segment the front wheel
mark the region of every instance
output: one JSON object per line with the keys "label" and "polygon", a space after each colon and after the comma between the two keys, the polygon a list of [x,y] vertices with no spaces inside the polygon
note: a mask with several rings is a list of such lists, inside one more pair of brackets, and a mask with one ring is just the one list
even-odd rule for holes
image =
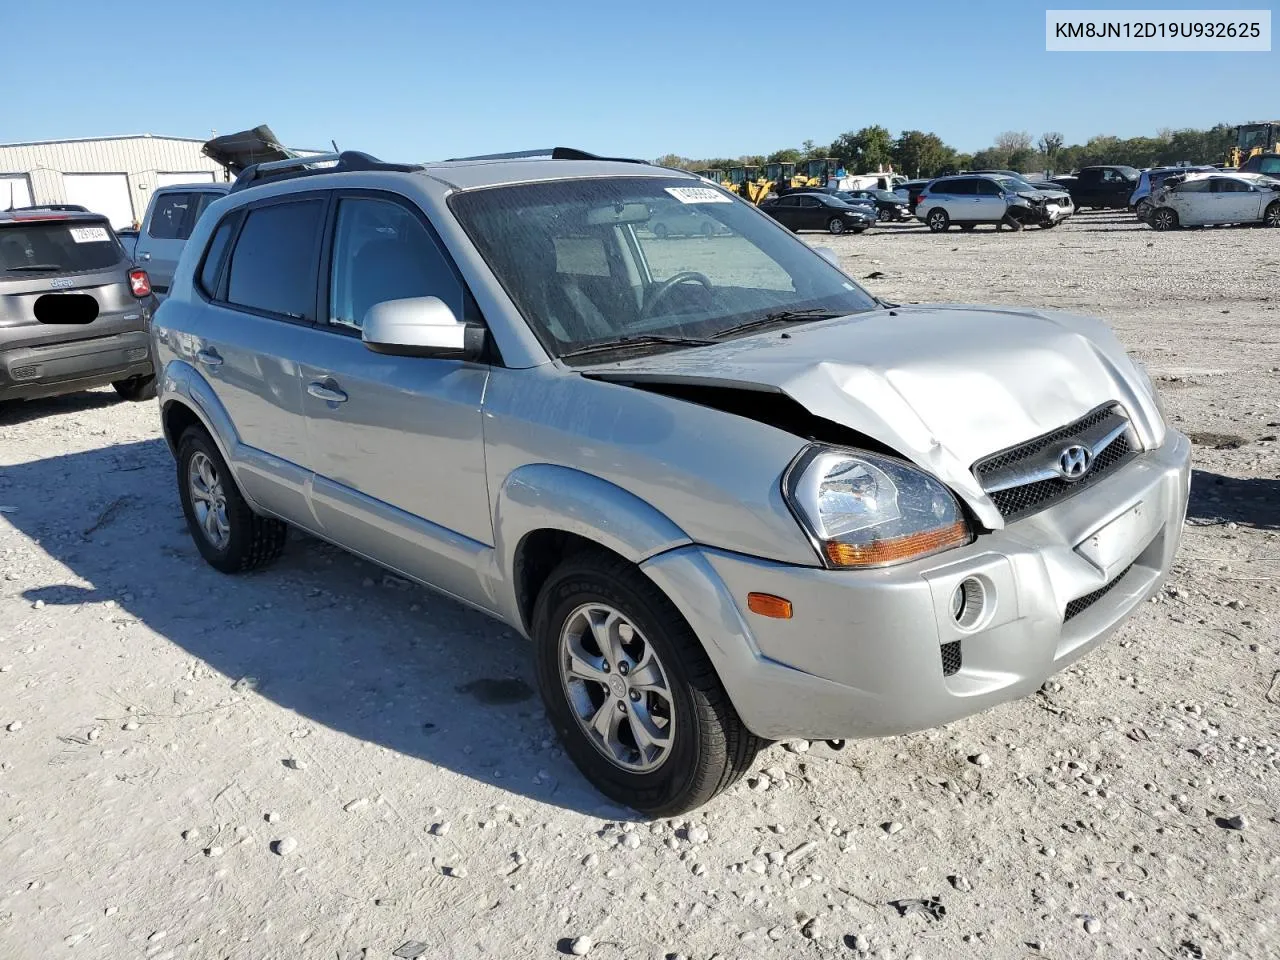
{"label": "front wheel", "polygon": [[1158,208],[1151,214],[1150,223],[1155,230],[1164,231],[1176,229],[1179,225],[1179,219],[1177,213],[1173,210],[1169,208]]}
{"label": "front wheel", "polygon": [[877,220],[880,222],[888,222],[894,219],[894,214],[890,211],[886,209],[881,209],[877,211]]}
{"label": "front wheel", "polygon": [[659,223],[653,226],[652,231],[654,235],[657,239],[663,240],[667,239],[669,232],[668,228],[664,223]]}
{"label": "front wheel", "polygon": [[1151,211],[1151,205],[1150,201],[1144,198],[1138,202],[1135,208],[1135,215],[1139,221],[1145,222],[1150,215]]}
{"label": "front wheel", "polygon": [[120,397],[126,401],[139,402],[154,399],[157,395],[155,375],[137,376],[123,380],[112,382],[112,386]]}
{"label": "front wheel", "polygon": [[183,434],[179,444],[177,470],[180,500],[190,533],[200,553],[210,565],[224,573],[240,573],[263,567],[275,561],[283,551],[287,537],[287,526],[281,520],[256,515],[243,498],[227,465],[208,433],[198,427],[191,427]]}
{"label": "front wheel", "polygon": [[655,584],[623,559],[605,553],[585,552],[565,560],[552,572],[536,602],[533,619],[537,681],[550,719],[569,755],[586,778],[607,797],[656,818],[694,810],[730,786],[748,769],[763,744],[742,725],[701,644],[679,612]]}
{"label": "front wheel", "polygon": [[836,235],[842,234],[845,230],[845,223],[840,217],[833,217],[828,221],[827,226],[829,233]]}
{"label": "front wheel", "polygon": [[930,230],[934,232],[943,232],[947,230],[950,224],[949,217],[945,210],[939,208],[931,211],[927,216],[926,222]]}
{"label": "front wheel", "polygon": [[1267,207],[1264,213],[1263,222],[1265,226],[1273,228],[1280,228],[1280,201],[1275,201]]}
{"label": "front wheel", "polygon": [[1040,224],[1041,229],[1052,229],[1058,225],[1059,221],[1053,220],[1048,220],[1050,221],[1045,221]]}

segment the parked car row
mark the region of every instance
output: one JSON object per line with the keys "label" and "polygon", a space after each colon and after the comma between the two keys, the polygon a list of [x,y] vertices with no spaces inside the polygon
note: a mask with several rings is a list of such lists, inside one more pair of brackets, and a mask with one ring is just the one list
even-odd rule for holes
{"label": "parked car row", "polygon": [[990,174],[969,174],[939,178],[929,183],[917,197],[915,216],[935,232],[944,232],[954,225],[967,232],[984,223],[1019,230],[1030,224],[1047,229],[1058,225],[1075,212],[1070,195],[1060,190],[1042,191],[1016,175]]}
{"label": "parked car row", "polygon": [[1212,173],[1196,172],[1165,177],[1154,189],[1149,198],[1142,218],[1154,229],[1164,231],[1182,227],[1239,224],[1261,224],[1272,228],[1280,227],[1280,180],[1258,174],[1216,171]]}

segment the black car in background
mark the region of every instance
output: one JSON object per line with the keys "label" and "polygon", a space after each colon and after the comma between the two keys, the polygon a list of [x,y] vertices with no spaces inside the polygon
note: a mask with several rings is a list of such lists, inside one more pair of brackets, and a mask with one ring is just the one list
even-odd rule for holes
{"label": "black car in background", "polygon": [[925,190],[931,179],[917,179],[915,180],[910,180],[900,186],[900,189],[905,190],[908,210],[909,214],[914,215],[919,197]]}
{"label": "black car in background", "polygon": [[[901,195],[892,191],[875,189],[866,189],[862,190],[848,191],[848,196],[856,200],[871,201],[877,213],[877,219],[882,222],[899,221],[909,219],[908,201]],[[840,199],[847,199],[842,195]]]}
{"label": "black car in background", "polygon": [[1239,166],[1239,173],[1254,173],[1280,179],[1280,154],[1274,153],[1260,153],[1250,157]]}
{"label": "black car in background", "polygon": [[877,221],[874,208],[850,205],[828,194],[801,192],[792,192],[780,197],[768,198],[760,204],[760,209],[793,231],[808,230],[824,230],[832,234],[841,234],[847,231],[862,233]]}
{"label": "black car in background", "polygon": [[1118,165],[1110,166],[1098,165],[1081,168],[1070,182],[1061,185],[1070,193],[1077,208],[1112,209],[1127,209],[1141,173],[1134,167]]}

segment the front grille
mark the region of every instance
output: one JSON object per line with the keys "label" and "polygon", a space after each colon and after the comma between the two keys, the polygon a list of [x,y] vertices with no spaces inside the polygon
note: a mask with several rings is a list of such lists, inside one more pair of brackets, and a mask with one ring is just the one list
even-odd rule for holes
{"label": "front grille", "polygon": [[961,641],[955,641],[941,645],[941,651],[942,671],[944,676],[952,676],[960,671],[962,663]]}
{"label": "front grille", "polygon": [[[1079,479],[1069,481],[1056,475],[1044,476],[1046,464],[1057,447],[1111,426],[1127,426],[1127,419],[1120,407],[1108,404],[1070,424],[981,461],[973,467],[974,474],[1006,521],[1011,521],[1037,511],[1088,487],[1131,458],[1137,452],[1129,439],[1128,430],[1116,437],[1094,457],[1087,473]],[[1022,472],[1034,478],[1025,483],[993,490],[1000,480]]]}
{"label": "front grille", "polygon": [[1071,601],[1067,604],[1064,616],[1064,623],[1069,621],[1083,612],[1105,596],[1129,573],[1133,565],[1131,564],[1109,582],[1100,588],[1084,596]]}

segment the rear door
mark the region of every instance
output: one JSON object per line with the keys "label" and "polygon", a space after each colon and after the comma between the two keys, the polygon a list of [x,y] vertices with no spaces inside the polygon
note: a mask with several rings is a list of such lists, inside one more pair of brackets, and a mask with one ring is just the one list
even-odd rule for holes
{"label": "rear door", "polygon": [[799,229],[798,225],[800,217],[800,195],[793,195],[780,197],[776,204],[770,207],[769,211],[772,216],[784,225],[793,230]]}
{"label": "rear door", "polygon": [[1232,223],[1253,222],[1261,219],[1260,201],[1263,195],[1256,191],[1247,183],[1227,177],[1213,177],[1210,188],[1215,217],[1214,223]]}
{"label": "rear door", "polygon": [[189,314],[192,360],[230,416],[240,443],[233,453],[238,479],[252,498],[272,512],[293,522],[312,527],[307,489],[310,473],[297,360],[304,334],[315,323],[318,265],[327,201],[324,193],[310,192],[269,198],[228,214],[218,225],[197,266],[196,286],[210,306]]}
{"label": "rear door", "polygon": [[1080,171],[1074,185],[1071,190],[1077,206],[1096,206],[1100,204],[1100,198],[1102,171],[1097,168],[1088,168]]}
{"label": "rear door", "polygon": [[975,222],[981,218],[980,199],[977,194],[976,179],[967,178],[957,178],[946,183],[946,193],[943,205],[952,221],[959,222]]}
{"label": "rear door", "polygon": [[828,214],[828,210],[816,196],[810,195],[802,195],[798,198],[799,206],[797,220],[797,229],[825,229]]}

